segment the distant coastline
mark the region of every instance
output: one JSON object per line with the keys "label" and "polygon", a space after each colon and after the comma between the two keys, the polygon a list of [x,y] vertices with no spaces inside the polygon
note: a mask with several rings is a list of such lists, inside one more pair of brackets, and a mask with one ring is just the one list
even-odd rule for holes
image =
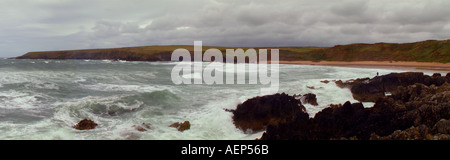
{"label": "distant coastline", "polygon": [[[444,70],[448,70],[450,59],[450,40],[429,40],[420,42],[408,43],[386,43],[364,44],[359,44],[337,45],[333,47],[256,47],[253,49],[270,49],[274,48],[279,49],[280,56],[279,58],[281,63],[290,64],[331,65],[346,66],[364,65],[383,66],[423,67],[434,68],[442,67]],[[171,61],[171,54],[175,49],[184,48],[188,50],[193,54],[194,50],[193,46],[172,46],[156,46],[101,49],[72,50],[58,51],[52,51],[30,52],[14,59],[57,59],[61,60],[68,59],[116,60],[137,61]],[[225,47],[203,46],[203,52],[211,48],[219,49],[224,55],[227,49],[236,49],[240,47]],[[244,51],[250,47],[243,47]]]}

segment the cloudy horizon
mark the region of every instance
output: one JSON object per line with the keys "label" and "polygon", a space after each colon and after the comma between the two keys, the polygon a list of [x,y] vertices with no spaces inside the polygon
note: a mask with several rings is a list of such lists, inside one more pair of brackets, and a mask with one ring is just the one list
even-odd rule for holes
{"label": "cloudy horizon", "polygon": [[0,57],[15,57],[30,51],[66,50],[75,49],[112,48],[120,47],[162,45],[193,45],[194,40],[203,40],[203,45],[214,46],[255,47],[262,46],[332,46],[341,44],[386,42],[397,43],[413,42],[433,39],[440,40],[450,39],[450,10],[446,9],[450,5],[450,1],[440,0],[417,1],[413,0],[374,0],[370,1],[352,0],[337,1],[331,0],[317,0],[313,1],[305,0],[289,0],[273,2],[266,0],[255,1],[247,0],[192,0],[188,1],[178,0],[71,0],[1,0],[0,5]]}

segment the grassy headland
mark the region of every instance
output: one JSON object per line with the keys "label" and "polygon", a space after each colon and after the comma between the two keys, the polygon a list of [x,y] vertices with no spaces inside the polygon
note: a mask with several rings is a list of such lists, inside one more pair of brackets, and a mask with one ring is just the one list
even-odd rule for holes
{"label": "grassy headland", "polygon": [[[280,52],[280,61],[400,61],[423,62],[433,62],[446,63],[450,62],[450,40],[429,40],[420,42],[408,43],[386,43],[364,44],[359,44],[339,45],[332,47],[271,47],[266,49],[274,48],[278,48]],[[17,57],[17,59],[100,59],[139,61],[170,61],[171,53],[176,49],[181,48],[185,48],[193,53],[193,46],[187,46],[155,46],[135,47],[104,49],[69,50],[65,51],[52,51],[30,52],[22,56]],[[224,55],[226,49],[235,49],[238,47],[223,47],[203,46],[203,52],[210,48],[218,48]],[[260,49],[265,47],[257,47],[254,49]],[[249,48],[241,48],[245,50]]]}

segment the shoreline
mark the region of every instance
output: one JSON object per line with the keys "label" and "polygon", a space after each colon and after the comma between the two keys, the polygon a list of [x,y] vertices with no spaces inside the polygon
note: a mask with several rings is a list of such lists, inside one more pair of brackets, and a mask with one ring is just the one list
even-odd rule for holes
{"label": "shoreline", "polygon": [[[409,70],[413,69],[415,71],[433,71],[443,73],[443,74],[450,73],[450,63],[428,62],[401,61],[289,61],[283,60],[278,62],[279,64],[300,65],[309,65],[330,66],[339,67],[362,68],[369,68],[392,69],[396,69]],[[104,60],[117,61],[119,60],[101,59],[34,59],[37,60],[100,60]],[[127,61],[130,62],[173,62],[171,61]],[[9,59],[17,59],[15,58],[6,58]],[[271,61],[267,61],[267,63],[271,63]]]}
{"label": "shoreline", "polygon": [[304,65],[309,65],[332,66],[342,67],[363,68],[370,68],[393,69],[403,69],[408,70],[412,69],[416,71],[437,71],[442,73],[446,73],[450,72],[450,63],[426,62],[421,62],[399,61],[394,62],[386,61],[348,61],[350,62],[342,61],[277,61],[281,64]]}

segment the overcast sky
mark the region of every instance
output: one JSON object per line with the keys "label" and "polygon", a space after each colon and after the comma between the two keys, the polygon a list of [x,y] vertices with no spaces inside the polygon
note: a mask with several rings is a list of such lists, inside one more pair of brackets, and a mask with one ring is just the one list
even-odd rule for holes
{"label": "overcast sky", "polygon": [[9,57],[18,56],[30,51],[62,50],[71,49],[102,48],[155,45],[163,45],[182,44],[193,45],[193,40],[203,40],[203,45],[228,46],[332,46],[339,44],[387,42],[411,42],[432,39],[450,39],[450,0],[374,0],[370,1],[348,0],[287,0],[283,1],[263,0],[250,1],[246,0],[69,0],[0,0],[0,57]]}

